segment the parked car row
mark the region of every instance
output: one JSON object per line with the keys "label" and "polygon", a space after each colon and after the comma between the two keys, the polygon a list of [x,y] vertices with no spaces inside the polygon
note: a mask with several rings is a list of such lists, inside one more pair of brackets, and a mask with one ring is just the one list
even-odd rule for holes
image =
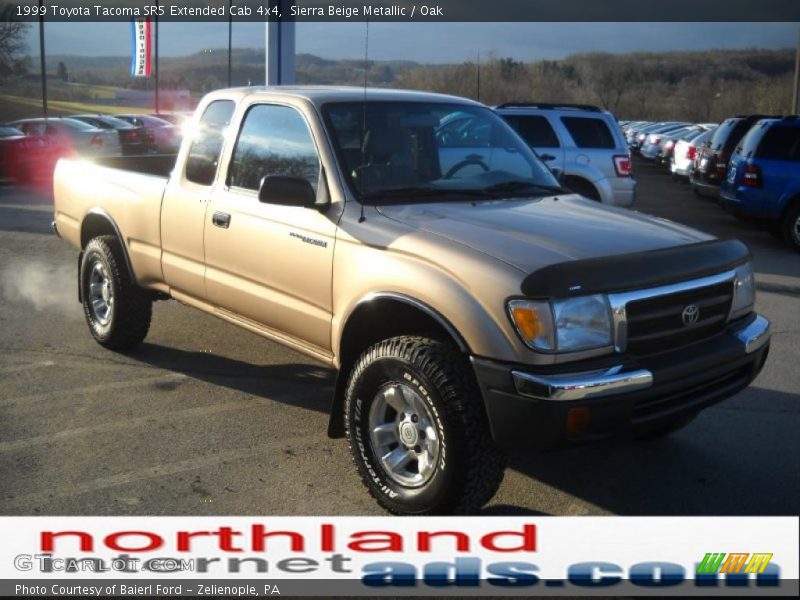
{"label": "parked car row", "polygon": [[73,156],[103,157],[108,156],[154,154],[173,154],[177,152],[182,136],[182,127],[157,116],[126,114],[114,115],[80,114],[64,117],[19,119],[0,127],[0,181],[5,180],[25,182],[51,178],[55,164],[59,158]]}
{"label": "parked car row", "polygon": [[633,152],[638,152],[644,159],[667,164],[674,177],[687,179],[696,194],[717,199],[721,206],[741,219],[765,227],[777,237],[784,239],[795,249],[800,251],[800,118],[796,116],[773,116],[754,114],[728,118],[719,125],[707,124],[623,122],[621,126]]}

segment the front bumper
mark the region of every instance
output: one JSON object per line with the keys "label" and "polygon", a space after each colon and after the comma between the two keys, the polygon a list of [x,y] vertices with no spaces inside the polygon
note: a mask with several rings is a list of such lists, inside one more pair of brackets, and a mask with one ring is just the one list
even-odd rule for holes
{"label": "front bumper", "polygon": [[726,332],[703,342],[661,354],[638,358],[613,355],[572,365],[572,371],[550,369],[533,372],[529,366],[503,363],[473,357],[472,362],[484,399],[493,437],[500,447],[508,449],[544,449],[626,435],[638,435],[695,414],[704,408],[728,398],[749,385],[762,368],[769,350],[770,322],[760,315],[752,315],[731,325]]}

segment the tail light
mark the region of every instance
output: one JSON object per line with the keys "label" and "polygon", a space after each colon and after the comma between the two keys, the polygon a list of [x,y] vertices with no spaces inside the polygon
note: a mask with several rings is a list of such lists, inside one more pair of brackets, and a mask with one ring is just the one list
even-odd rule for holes
{"label": "tail light", "polygon": [[668,150],[674,147],[675,143],[673,140],[669,140],[664,146],[666,150]]}
{"label": "tail light", "polygon": [[686,157],[689,160],[694,160],[696,157],[697,153],[697,149],[693,146],[689,146],[687,150]]}
{"label": "tail light", "polygon": [[641,142],[643,142],[646,138],[646,134],[641,134],[638,136],[638,140]]}
{"label": "tail light", "polygon": [[743,185],[751,187],[760,187],[762,184],[762,177],[760,168],[757,166],[752,164],[748,164],[745,169],[743,177]]}
{"label": "tail light", "polygon": [[721,154],[715,156],[715,165],[714,167],[718,175],[724,176],[727,171],[728,164],[726,155]]}
{"label": "tail light", "polygon": [[652,139],[653,146],[654,145],[659,145],[661,142],[661,138],[657,137],[656,137]]}
{"label": "tail light", "polygon": [[615,170],[618,177],[631,177],[631,161],[629,155],[615,155],[612,157],[613,161]]}
{"label": "tail light", "polygon": [[98,134],[94,134],[91,139],[90,141],[90,145],[97,145],[99,146],[103,144],[102,139]]}

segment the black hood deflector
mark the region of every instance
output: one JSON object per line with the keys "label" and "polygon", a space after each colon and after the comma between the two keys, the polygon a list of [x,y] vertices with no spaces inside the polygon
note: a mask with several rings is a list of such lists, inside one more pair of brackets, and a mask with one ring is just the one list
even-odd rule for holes
{"label": "black hood deflector", "polygon": [[526,297],[541,298],[562,298],[587,294],[619,292],[660,286],[703,277],[719,273],[743,264],[751,258],[749,250],[741,241],[731,239],[709,241],[635,253],[569,261],[546,266],[528,275],[522,282],[521,291]]}

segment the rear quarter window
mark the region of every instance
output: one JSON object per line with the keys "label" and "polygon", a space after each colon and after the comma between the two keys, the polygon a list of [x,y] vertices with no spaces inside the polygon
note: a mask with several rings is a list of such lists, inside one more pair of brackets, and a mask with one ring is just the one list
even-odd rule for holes
{"label": "rear quarter window", "polygon": [[717,151],[722,149],[727,139],[728,139],[737,123],[741,122],[741,119],[728,119],[719,126],[712,137],[710,145],[713,151]]}
{"label": "rear quarter window", "polygon": [[616,148],[616,143],[613,135],[606,123],[601,119],[586,117],[562,117],[561,119],[578,148],[612,149]]}
{"label": "rear quarter window", "polygon": [[517,132],[530,147],[545,148],[556,148],[560,146],[558,138],[553,128],[546,117],[534,115],[503,115],[504,120]]}
{"label": "rear quarter window", "polygon": [[785,160],[800,161],[800,127],[789,127],[781,125],[774,125],[765,132],[756,152],[755,155],[758,158],[774,160]]}
{"label": "rear quarter window", "polygon": [[208,105],[201,117],[197,132],[191,144],[186,161],[185,175],[187,180],[200,185],[209,186],[213,184],[224,140],[223,132],[229,123],[235,108],[235,103],[230,100],[217,100]]}

